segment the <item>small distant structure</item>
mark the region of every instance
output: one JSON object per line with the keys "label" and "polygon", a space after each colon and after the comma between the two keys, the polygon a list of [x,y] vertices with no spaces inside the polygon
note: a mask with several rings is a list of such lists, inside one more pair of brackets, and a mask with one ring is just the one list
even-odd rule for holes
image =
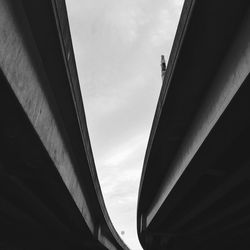
{"label": "small distant structure", "polygon": [[124,235],[125,233],[125,231],[121,231],[121,235]]}
{"label": "small distant structure", "polygon": [[162,80],[163,82],[166,71],[166,64],[164,55],[161,55],[161,74]]}

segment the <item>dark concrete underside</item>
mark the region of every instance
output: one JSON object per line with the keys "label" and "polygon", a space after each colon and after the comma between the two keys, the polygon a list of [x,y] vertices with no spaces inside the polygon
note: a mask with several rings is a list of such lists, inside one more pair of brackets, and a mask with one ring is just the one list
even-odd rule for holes
{"label": "dark concrete underside", "polygon": [[[249,34],[249,1],[185,1],[184,8],[169,62],[156,113],[146,154],[140,188],[138,204],[138,234],[141,242],[145,249],[248,249],[250,244],[249,232],[250,224],[250,170],[249,161],[250,117],[249,113],[250,97],[249,58],[248,45],[250,41]],[[225,91],[225,101],[229,95],[223,82],[234,82],[238,89],[232,96],[226,106],[220,109],[220,102],[216,103],[218,93]],[[217,119],[211,127],[208,118],[212,114]],[[247,58],[245,63],[237,64],[239,58]],[[217,116],[213,109],[215,105],[221,114]],[[208,134],[204,135],[198,131],[206,131],[207,128]],[[198,141],[203,135],[204,141]]]}
{"label": "dark concrete underside", "polygon": [[27,117],[7,83],[2,73],[0,73],[0,111],[2,119],[0,125],[0,223],[0,249],[103,249],[102,245],[95,241],[90,231],[84,221],[70,194],[64,184],[35,131],[32,127]]}
{"label": "dark concrete underside", "polygon": [[61,0],[43,0],[39,1],[27,0],[20,1],[10,0],[0,0],[0,112],[1,116],[0,131],[0,249],[101,249],[128,249],[119,237],[110,220],[105,207],[96,172],[88,134],[70,34],[65,2]]}

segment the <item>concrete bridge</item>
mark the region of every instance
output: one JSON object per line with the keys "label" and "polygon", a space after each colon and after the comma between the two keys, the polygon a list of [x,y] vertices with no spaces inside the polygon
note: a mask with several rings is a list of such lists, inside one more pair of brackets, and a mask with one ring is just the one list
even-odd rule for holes
{"label": "concrete bridge", "polygon": [[40,1],[26,0],[21,1],[9,0],[0,0],[0,110],[1,114],[0,131],[0,238],[0,249],[66,249],[117,249],[128,249],[115,231],[107,213],[103,200],[96,172],[87,129],[71,39],[65,4],[63,0],[44,0]]}
{"label": "concrete bridge", "polygon": [[200,249],[250,249],[250,152],[249,148],[250,134],[250,75],[250,2],[243,0],[238,1],[214,0],[210,1],[192,0],[186,0],[184,6],[166,72],[153,124],[145,158],[138,200],[138,236],[144,249]]}
{"label": "concrete bridge", "polygon": [[[250,4],[249,0],[231,1],[224,0],[216,1],[186,0],[184,6],[162,87],[145,158],[138,199],[138,236],[144,249],[248,249],[250,245],[249,231],[250,225],[250,167],[249,163],[250,119],[249,111],[250,103]],[[0,133],[0,249],[56,249],[65,250],[72,249],[129,250],[114,229],[106,210],[98,181],[88,134],[64,0],[45,0],[41,1],[27,0],[0,0],[0,110],[1,114]]]}

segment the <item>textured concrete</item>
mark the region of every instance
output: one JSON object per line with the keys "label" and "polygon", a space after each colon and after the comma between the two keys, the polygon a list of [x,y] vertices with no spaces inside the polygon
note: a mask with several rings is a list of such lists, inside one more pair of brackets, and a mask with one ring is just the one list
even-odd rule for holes
{"label": "textured concrete", "polygon": [[249,34],[250,24],[250,15],[247,20],[243,23],[240,31],[223,62],[221,68],[215,77],[215,81],[211,83],[211,87],[203,103],[199,109],[198,113],[191,126],[189,132],[186,136],[171,166],[170,174],[165,179],[161,189],[160,194],[153,203],[151,208],[147,217],[147,226],[149,225],[153,218],[180,177],[214,126],[246,78],[250,71],[250,38]]}
{"label": "textured concrete", "polygon": [[94,226],[91,219],[89,209],[79,185],[74,169],[72,160],[69,155],[68,151],[62,138],[59,126],[56,120],[51,107],[56,108],[45,74],[42,69],[38,56],[26,23],[24,15],[17,19],[13,11],[18,11],[21,16],[23,14],[20,6],[13,7],[11,1],[1,1],[0,27],[0,41],[0,66],[7,79],[30,120],[58,170],[78,207],[82,213],[90,229],[94,232]]}
{"label": "textured concrete", "polygon": [[185,2],[160,95],[143,166],[143,173],[141,179],[137,212],[137,223],[138,235],[142,246],[147,249],[246,249],[250,246],[249,233],[249,187],[249,162],[250,118],[249,113],[250,97],[250,38],[249,34],[250,22],[249,1],[231,2],[225,0],[219,1],[185,1]]}
{"label": "textured concrete", "polygon": [[[1,74],[13,92],[20,105],[22,111],[16,111],[15,115],[25,112],[32,129],[25,131],[28,135],[27,142],[28,148],[33,145],[34,149],[30,155],[38,153],[46,167],[51,166],[50,161],[59,174],[60,178],[54,176],[51,186],[64,194],[59,193],[56,202],[47,202],[56,194],[55,190],[46,196],[41,190],[37,193],[41,192],[45,199],[45,204],[53,210],[59,203],[68,202],[65,209],[61,207],[62,211],[58,211],[61,217],[65,211],[67,216],[62,221],[67,224],[70,220],[69,232],[72,232],[72,225],[76,226],[78,236],[82,234],[82,241],[77,246],[83,244],[88,249],[127,249],[112,225],[105,207],[96,172],[86,124],[71,40],[66,9],[64,1],[17,1],[0,0],[0,64]],[[81,214],[84,222],[81,229],[79,229],[80,222],[74,221],[79,215],[74,209],[75,204]],[[29,161],[28,153],[21,149],[19,153],[25,161]],[[37,146],[32,143],[34,136],[33,129],[40,140]],[[43,185],[47,185],[47,181],[42,175],[39,180]],[[27,129],[28,125],[21,122],[20,127]],[[34,210],[40,220],[39,208]],[[51,217],[51,221],[57,221],[57,215]],[[22,178],[22,173],[17,173],[17,179]],[[35,194],[29,205],[36,200]],[[71,242],[74,238],[67,239],[70,246]],[[44,148],[47,152],[45,156],[42,152]],[[30,179],[34,173],[28,173]],[[63,189],[65,184],[68,192]],[[7,112],[12,110],[7,106]],[[46,216],[46,209],[42,216]],[[72,201],[68,196],[69,191]],[[65,227],[62,225],[59,231]],[[25,179],[24,184],[29,182]],[[51,174],[49,170],[46,174]]]}

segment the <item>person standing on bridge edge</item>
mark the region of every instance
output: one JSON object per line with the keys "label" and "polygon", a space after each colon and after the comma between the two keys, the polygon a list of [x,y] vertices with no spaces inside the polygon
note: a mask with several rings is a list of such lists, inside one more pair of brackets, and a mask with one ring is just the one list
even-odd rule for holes
{"label": "person standing on bridge edge", "polygon": [[166,71],[166,65],[164,55],[161,55],[161,72],[162,82],[163,82]]}

